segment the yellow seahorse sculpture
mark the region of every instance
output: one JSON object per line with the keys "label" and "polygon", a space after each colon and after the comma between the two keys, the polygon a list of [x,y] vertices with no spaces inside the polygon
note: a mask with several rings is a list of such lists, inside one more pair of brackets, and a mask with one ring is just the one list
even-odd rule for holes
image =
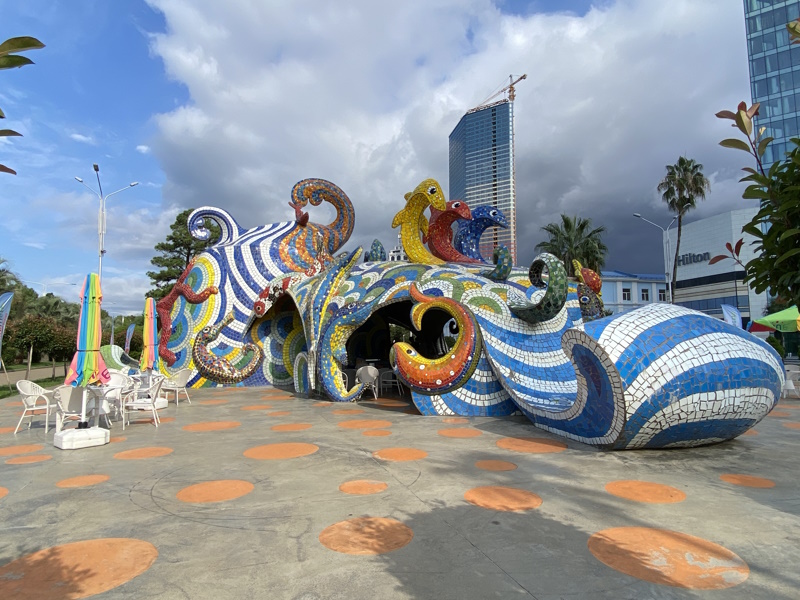
{"label": "yellow seahorse sculpture", "polygon": [[420,230],[427,232],[427,219],[423,214],[429,205],[440,210],[446,210],[446,203],[442,189],[438,182],[433,179],[426,179],[417,186],[414,191],[405,195],[406,206],[393,217],[392,228],[401,227],[401,242],[410,262],[435,265],[445,264],[442,260],[432,255],[423,244],[420,237]]}

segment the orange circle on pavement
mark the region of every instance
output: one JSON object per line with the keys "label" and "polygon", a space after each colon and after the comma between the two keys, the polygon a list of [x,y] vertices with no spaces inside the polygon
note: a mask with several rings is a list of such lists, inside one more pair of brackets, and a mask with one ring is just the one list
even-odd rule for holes
{"label": "orange circle on pavement", "polygon": [[766,416],[777,417],[790,417],[791,415],[792,414],[783,410],[773,410]]}
{"label": "orange circle on pavement", "polygon": [[375,555],[387,553],[406,546],[413,539],[413,531],[408,527],[395,519],[375,517],[361,517],[340,522],[332,525],[323,530],[319,536],[320,542],[326,547],[337,552],[354,555]]}
{"label": "orange circle on pavement", "polygon": [[554,453],[561,452],[567,448],[566,444],[558,441],[542,438],[522,437],[524,438],[502,438],[496,442],[497,447],[504,449],[522,453]]}
{"label": "orange circle on pavement", "polygon": [[270,460],[295,458],[309,455],[318,451],[319,447],[313,444],[307,443],[274,443],[255,447],[247,450],[243,453],[245,457],[261,460]]}
{"label": "orange circle on pavement", "polygon": [[775,487],[775,482],[769,479],[754,476],[739,474],[725,474],[720,475],[720,479],[728,483],[745,487],[760,488],[766,489]]}
{"label": "orange circle on pavement", "polygon": [[332,414],[342,415],[353,414],[360,414],[364,412],[364,410],[362,409],[338,409],[333,411],[332,410]]}
{"label": "orange circle on pavement", "polygon": [[107,481],[111,478],[107,475],[88,475],[86,476],[80,476],[62,480],[56,483],[56,486],[60,488],[69,488],[86,487]]}
{"label": "orange circle on pavement", "polygon": [[8,488],[0,487],[0,498],[2,498],[6,496],[9,492]]}
{"label": "orange circle on pavement", "polygon": [[748,436],[755,436],[759,435],[757,431],[754,429],[750,429],[746,431],[741,435]]}
{"label": "orange circle on pavement", "polygon": [[248,481],[240,480],[217,480],[195,484],[182,489],[175,495],[180,501],[188,503],[207,503],[227,501],[235,499],[245,495],[253,491],[254,485]]}
{"label": "orange circle on pavement", "polygon": [[451,438],[473,438],[481,436],[482,432],[478,430],[470,428],[448,428],[444,429],[438,430],[438,435]]}
{"label": "orange circle on pavement", "polygon": [[644,527],[621,527],[601,531],[591,536],[588,541],[588,550],[601,562],[618,571],[647,582],[689,589],[722,589],[736,586],[744,582],[749,576],[749,567],[739,556],[724,547],[704,539],[678,532]]}
{"label": "orange circle on pavement", "polygon": [[249,406],[245,406],[240,408],[240,410],[247,411],[268,410],[272,410],[274,407],[270,405],[251,405]]}
{"label": "orange circle on pavement", "polygon": [[402,462],[419,460],[427,457],[428,455],[426,451],[412,448],[397,447],[393,448],[387,448],[373,452],[373,456],[380,459],[395,462]]}
{"label": "orange circle on pavement", "polygon": [[294,397],[289,395],[272,395],[270,396],[266,396],[262,398],[262,399],[270,401],[270,402],[275,401],[286,401],[294,399]]}
{"label": "orange circle on pavement", "polygon": [[500,460],[482,460],[476,462],[475,466],[480,469],[491,471],[508,471],[517,469],[517,465],[511,462]]}
{"label": "orange circle on pavement", "polygon": [[20,407],[25,405],[22,401],[10,401],[5,404],[6,406],[11,407]]}
{"label": "orange circle on pavement", "polygon": [[287,416],[291,414],[291,411],[275,411],[266,413],[269,416],[276,416],[274,417],[281,416]]}
{"label": "orange circle on pavement", "polygon": [[391,431],[383,429],[370,429],[362,431],[362,436],[375,437],[382,437],[392,435]]}
{"label": "orange circle on pavement", "polygon": [[153,458],[164,456],[173,452],[173,448],[163,447],[146,447],[144,448],[134,449],[117,453],[112,456],[116,459],[125,460],[135,460]]}
{"label": "orange circle on pavement", "polygon": [[338,423],[338,427],[352,429],[381,429],[393,426],[392,422],[384,420],[351,420],[349,421],[343,421]]}
{"label": "orange circle on pavement", "polygon": [[343,483],[339,486],[339,490],[345,493],[355,495],[368,495],[382,492],[388,488],[388,484],[384,482],[369,480],[355,480]]}
{"label": "orange circle on pavement", "polygon": [[299,431],[308,429],[312,427],[312,424],[308,423],[292,423],[288,424],[283,424],[272,426],[270,430],[281,432]]}
{"label": "orange circle on pavement", "polygon": [[407,407],[410,403],[400,400],[379,398],[373,401],[379,405],[387,407]]}
{"label": "orange circle on pavement", "polygon": [[620,480],[608,483],[605,487],[606,491],[615,496],[634,501],[646,503],[660,504],[677,503],[686,500],[686,494],[682,491],[673,487],[661,484],[644,481],[632,480]]}
{"label": "orange circle on pavement", "polygon": [[71,543],[52,547],[18,558],[0,568],[0,597],[18,600],[31,600],[45,598],[61,598],[78,599],[90,597],[118,587],[146,571],[156,560],[158,552],[155,546],[145,541],[127,538],[106,538]]}
{"label": "orange circle on pavement", "polygon": [[508,512],[526,511],[539,507],[542,503],[542,498],[530,491],[511,487],[499,486],[482,486],[468,490],[464,495],[464,499],[471,504],[487,509]]}
{"label": "orange circle on pavement", "polygon": [[5,463],[11,465],[28,464],[42,462],[52,459],[52,455],[29,455],[25,456],[19,456],[12,458],[6,460]]}
{"label": "orange circle on pavement", "polygon": [[197,402],[197,404],[204,405],[219,405],[228,403],[228,401],[223,399],[208,399],[210,400],[205,400]]}
{"label": "orange circle on pavement", "polygon": [[3,427],[1,428],[0,429],[0,434],[10,433],[14,431],[15,428],[13,427]]}
{"label": "orange circle on pavement", "polygon": [[313,404],[311,405],[314,407],[328,407],[333,406],[333,402],[327,402],[321,401]]}
{"label": "orange circle on pavement", "polygon": [[44,446],[39,444],[31,444],[29,445],[20,445],[0,448],[0,456],[11,456],[21,454],[28,454],[40,451],[44,449]]}
{"label": "orange circle on pavement", "polygon": [[800,423],[796,422],[784,422],[783,421],[782,426],[791,429],[800,429]]}
{"label": "orange circle on pavement", "polygon": [[112,443],[117,443],[122,442],[127,440],[127,437],[119,436],[115,437],[110,437],[109,442]]}
{"label": "orange circle on pavement", "polygon": [[448,417],[443,419],[442,418],[442,422],[449,424],[465,424],[469,423],[469,420],[465,418],[459,417]]}
{"label": "orange circle on pavement", "polygon": [[207,432],[231,429],[238,427],[242,424],[237,421],[217,421],[215,422],[204,422],[187,425],[182,427],[183,430],[191,432]]}

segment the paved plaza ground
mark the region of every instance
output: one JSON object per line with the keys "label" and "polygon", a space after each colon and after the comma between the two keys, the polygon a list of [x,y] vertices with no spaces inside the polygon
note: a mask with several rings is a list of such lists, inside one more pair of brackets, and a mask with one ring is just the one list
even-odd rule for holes
{"label": "paved plaza ground", "polygon": [[345,404],[296,397],[275,389],[192,390],[192,403],[164,408],[160,428],[141,420],[125,430],[116,422],[110,445],[68,452],[55,448],[40,419],[28,430],[12,435],[21,410],[18,396],[0,403],[0,599],[73,598],[199,599],[256,598],[306,600],[535,598],[539,599],[800,598],[800,401],[784,401],[748,435],[721,445],[686,450],[605,452],[543,432],[522,419],[420,417],[408,399],[389,398]]}

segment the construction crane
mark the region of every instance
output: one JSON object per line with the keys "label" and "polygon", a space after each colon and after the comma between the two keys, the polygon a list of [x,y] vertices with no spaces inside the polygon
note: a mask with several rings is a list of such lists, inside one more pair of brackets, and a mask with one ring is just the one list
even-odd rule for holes
{"label": "construction crane", "polygon": [[509,84],[492,94],[477,106],[468,112],[472,112],[484,108],[490,104],[492,100],[498,96],[507,92],[507,97],[510,102],[515,101],[515,85],[521,81],[527,78],[527,74],[524,74],[515,79],[513,75],[509,75]]}

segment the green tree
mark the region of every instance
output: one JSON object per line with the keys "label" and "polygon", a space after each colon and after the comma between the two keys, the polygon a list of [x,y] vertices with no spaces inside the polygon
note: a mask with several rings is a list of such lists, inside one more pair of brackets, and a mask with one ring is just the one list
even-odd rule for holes
{"label": "green tree", "polygon": [[664,179],[659,183],[657,188],[662,194],[662,199],[673,213],[677,214],[677,237],[673,267],[671,287],[673,291],[673,303],[677,276],[677,264],[682,232],[682,219],[685,214],[696,207],[697,201],[705,198],[706,192],[710,190],[710,183],[703,173],[703,165],[693,160],[680,156],[676,164],[666,166],[667,173]]}
{"label": "green tree", "polygon": [[535,249],[551,253],[561,259],[565,266],[568,276],[574,276],[572,261],[578,260],[585,266],[599,273],[605,263],[605,259],[608,249],[602,240],[602,235],[607,230],[604,226],[592,228],[591,219],[585,219],[577,216],[571,217],[561,214],[561,223],[552,223],[540,228],[548,234],[548,240],[538,243]]}
{"label": "green tree", "polygon": [[187,225],[188,217],[194,209],[188,209],[178,214],[165,241],[156,244],[155,249],[159,254],[151,259],[151,264],[159,268],[158,271],[146,272],[154,287],[146,295],[158,300],[164,297],[170,290],[172,286],[187,267],[191,259],[219,239],[220,229],[214,222],[208,225],[211,235],[209,240],[199,240],[192,237],[189,232]]}
{"label": "green tree", "polygon": [[10,265],[6,259],[0,256],[0,293],[11,290],[18,282],[18,279],[15,273],[10,270]]}
{"label": "green tree", "polygon": [[27,315],[15,323],[8,323],[9,344],[21,351],[28,350],[26,379],[30,378],[30,367],[34,354],[34,349],[38,353],[45,352],[52,346],[54,339],[54,331],[56,324],[53,319],[34,315]]}
{"label": "green tree", "polygon": [[[34,63],[29,58],[19,55],[19,53],[31,50],[44,48],[44,44],[35,38],[31,37],[16,37],[5,40],[0,46],[0,70],[4,69],[17,68]],[[0,129],[0,137],[15,136],[22,136],[18,132],[8,129]],[[0,172],[12,174],[17,174],[14,170],[0,163]],[[0,108],[0,118],[5,118],[4,112]]]}
{"label": "green tree", "polygon": [[[735,138],[724,139],[719,144],[725,147],[743,150],[755,158],[757,168],[745,167],[746,176],[742,180],[750,183],[743,193],[743,199],[755,199],[760,201],[760,209],[753,218],[742,230],[756,238],[755,246],[756,256],[745,265],[745,279],[756,292],[761,293],[768,290],[771,294],[787,299],[790,306],[800,305],[800,192],[800,137],[790,140],[795,146],[783,160],[777,160],[766,170],[762,158],[773,137],[762,137],[766,128],[753,132],[753,118],[758,115],[759,103],[748,108],[742,101],[735,111],[721,111],[715,116],[734,121],[734,126],[745,136],[747,141]],[[800,21],[789,23],[790,34],[796,43],[800,38]]]}

